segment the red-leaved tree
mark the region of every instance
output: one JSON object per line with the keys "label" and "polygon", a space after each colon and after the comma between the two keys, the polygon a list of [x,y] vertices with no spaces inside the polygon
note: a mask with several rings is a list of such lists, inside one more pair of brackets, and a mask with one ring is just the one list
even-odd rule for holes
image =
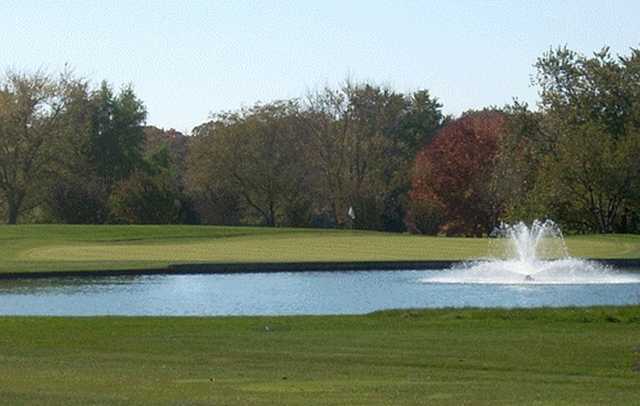
{"label": "red-leaved tree", "polygon": [[407,226],[411,231],[428,234],[444,233],[448,235],[470,235],[477,236],[489,233],[496,224],[502,208],[496,194],[496,181],[493,177],[499,140],[506,122],[504,114],[497,111],[480,111],[466,114],[444,126],[431,143],[417,154],[410,196],[410,212],[407,218]]}

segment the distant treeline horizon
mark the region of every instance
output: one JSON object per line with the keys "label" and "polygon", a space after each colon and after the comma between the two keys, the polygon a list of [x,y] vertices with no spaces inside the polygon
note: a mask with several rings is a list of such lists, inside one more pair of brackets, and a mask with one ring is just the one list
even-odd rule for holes
{"label": "distant treeline horizon", "polygon": [[0,214],[6,223],[258,225],[280,227],[346,228],[442,235],[488,236],[499,223],[551,218],[571,233],[640,233],[640,50],[631,49],[629,55],[613,56],[606,47],[589,57],[560,46],[541,55],[535,65],[540,102],[535,110],[517,100],[506,106],[467,111],[456,117],[444,114],[440,100],[427,89],[404,93],[370,82],[345,81],[341,86],[313,91],[303,97],[269,102],[215,114],[192,130],[191,135],[146,125],[147,110],[130,85],[116,91],[106,81],[96,87],[66,71],[60,73],[8,71],[0,82]]}

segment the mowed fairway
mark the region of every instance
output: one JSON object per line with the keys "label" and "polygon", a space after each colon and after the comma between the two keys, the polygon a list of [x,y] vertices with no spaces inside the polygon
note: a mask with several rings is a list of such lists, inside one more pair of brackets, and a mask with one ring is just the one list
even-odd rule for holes
{"label": "mowed fairway", "polygon": [[[487,256],[489,239],[431,237],[360,231],[198,226],[96,226],[41,225],[37,226],[0,226],[0,272],[130,269],[158,267],[179,263],[216,262],[294,262],[317,261],[382,261],[405,260],[466,259]],[[640,258],[640,236],[611,235],[607,236],[581,236],[568,239],[567,244],[572,255],[599,258]]]}
{"label": "mowed fairway", "polygon": [[634,405],[640,398],[640,307],[582,309],[391,311],[362,316],[207,318],[0,318],[0,404],[86,405],[91,404],[206,405],[219,404],[286,405],[505,404],[576,405],[599,404]]}

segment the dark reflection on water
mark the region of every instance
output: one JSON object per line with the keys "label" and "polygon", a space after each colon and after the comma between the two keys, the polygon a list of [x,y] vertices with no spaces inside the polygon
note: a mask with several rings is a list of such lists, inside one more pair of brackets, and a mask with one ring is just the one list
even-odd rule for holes
{"label": "dark reflection on water", "polygon": [[90,278],[67,278],[13,281],[0,281],[0,314],[9,315],[280,315],[303,314],[360,314],[383,309],[398,308],[479,307],[525,307],[611,305],[640,304],[640,283],[621,284],[561,285],[496,285],[430,284],[419,281],[437,271],[379,271],[375,272],[319,272],[297,273],[134,276]]}

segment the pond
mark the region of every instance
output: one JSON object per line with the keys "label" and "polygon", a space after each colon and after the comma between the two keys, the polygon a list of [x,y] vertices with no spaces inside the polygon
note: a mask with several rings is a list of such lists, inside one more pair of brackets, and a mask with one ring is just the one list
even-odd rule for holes
{"label": "pond", "polygon": [[522,307],[616,305],[640,304],[640,275],[635,273],[617,283],[499,283],[433,283],[444,271],[405,271],[313,272],[301,272],[191,275],[167,275],[0,280],[0,315],[58,315],[63,316],[114,315],[180,315],[288,315],[361,314],[384,309],[462,307]]}

